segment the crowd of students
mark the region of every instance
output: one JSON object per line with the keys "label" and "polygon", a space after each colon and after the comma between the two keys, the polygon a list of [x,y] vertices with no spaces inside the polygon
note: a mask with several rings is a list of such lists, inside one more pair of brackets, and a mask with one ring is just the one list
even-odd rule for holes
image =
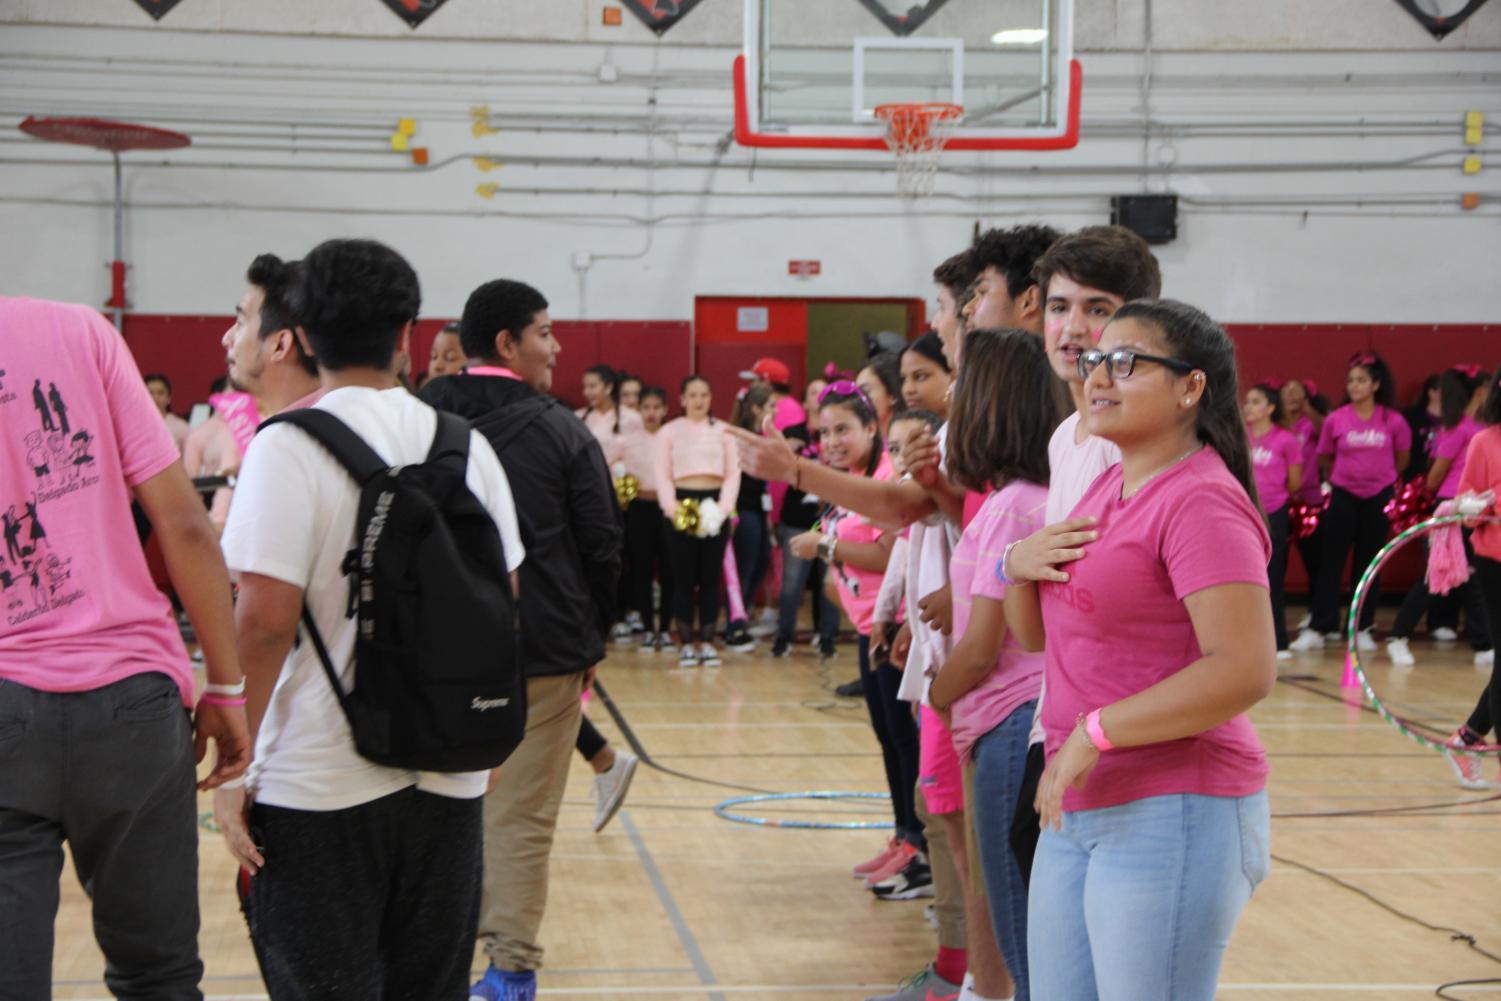
{"label": "crowd of students", "polygon": [[[0,997],[47,997],[63,843],[90,892],[109,988],[120,997],[199,998],[194,760],[217,748],[205,778],[227,846],[245,870],[241,893],[257,958],[272,999],[410,997],[529,1001],[535,994],[551,844],[573,752],[596,771],[596,831],[619,809],[637,762],[590,726],[581,705],[612,637],[700,669],[769,635],[773,658],[791,655],[807,590],[817,653],[834,656],[842,617],[854,626],[859,685],[884,764],[894,835],[853,873],[882,901],[934,896],[934,961],[880,1001],[1211,997],[1235,922],[1269,867],[1268,761],[1246,713],[1271,690],[1284,651],[1318,649],[1339,626],[1345,561],[1361,569],[1389,535],[1387,507],[1402,474],[1420,475],[1435,498],[1493,494],[1501,482],[1501,398],[1490,375],[1468,368],[1443,373],[1416,416],[1393,409],[1394,377],[1374,352],[1350,358],[1345,404],[1331,412],[1303,380],[1239,390],[1233,343],[1197,308],[1165,297],[1152,250],[1128,229],[1101,225],[1066,234],[1038,224],[991,231],[938,266],[932,332],[795,394],[786,365],[764,358],[744,374],[732,421],[712,416],[714,386],[694,374],[670,392],[601,365],[584,375],[585,409],[572,414],[550,394],[558,346],[545,297],[520,281],[482,284],[436,341],[420,392],[403,384],[421,288],[398,253],[373,241],[329,240],[295,263],[257,257],[225,344],[230,386],[253,401],[253,417],[176,439],[165,378],[142,380],[116,332],[91,309],[0,298],[0,328],[16,351],[0,383],[0,412],[27,435],[0,437],[8,513],[0,662]],[[526,719],[503,769],[434,770],[377,763],[345,701],[376,627],[353,615],[388,513],[297,418],[311,407],[397,470],[447,462],[483,519],[494,574],[518,604],[515,656]],[[1485,522],[1466,537],[1477,574],[1466,603],[1471,643],[1488,652],[1490,617],[1501,614],[1501,530]],[[131,518],[131,498],[162,551],[172,585],[201,648],[206,684],[199,692],[165,597],[152,585]],[[1295,541],[1313,582],[1310,621],[1289,641],[1281,581]],[[65,470],[32,457],[31,426],[41,435],[88,434],[88,461]],[[1403,665],[1417,620],[1441,616],[1442,601],[1415,585],[1386,648]],[[1452,745],[1481,744],[1501,710],[1494,677]],[[178,457],[192,474],[235,472],[206,512]],[[1478,758],[1454,754],[1463,782],[1483,784]],[[1317,531],[1293,533],[1294,510],[1319,509]],[[468,982],[476,941],[490,960],[483,978]],[[475,711],[506,708],[511,698],[474,697]],[[13,599],[11,580],[46,581]]]}

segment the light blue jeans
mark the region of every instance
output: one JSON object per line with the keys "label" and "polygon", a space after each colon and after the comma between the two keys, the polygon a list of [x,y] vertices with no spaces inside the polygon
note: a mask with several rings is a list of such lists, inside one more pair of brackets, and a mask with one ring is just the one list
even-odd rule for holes
{"label": "light blue jeans", "polygon": [[1269,810],[1266,792],[1238,798],[1178,794],[1152,797],[1115,807],[1067,813],[1061,831],[1044,830],[1036,853],[1029,894],[1028,947],[1032,996],[1050,1001],[1213,1001],[1222,959],[1237,919],[1269,868]]}
{"label": "light blue jeans", "polygon": [[1027,928],[1028,888],[1011,846],[1011,830],[1027,761],[1030,731],[1036,703],[1035,699],[1019,707],[974,743],[971,756],[975,767],[973,817],[989,909],[995,936],[1015,984],[1015,1001],[1030,1001]]}

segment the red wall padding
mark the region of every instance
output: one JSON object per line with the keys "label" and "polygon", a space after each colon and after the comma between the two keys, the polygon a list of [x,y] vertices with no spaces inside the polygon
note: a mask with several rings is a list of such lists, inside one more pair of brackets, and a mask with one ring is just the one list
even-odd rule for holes
{"label": "red wall padding", "polygon": [[[603,362],[629,371],[648,381],[669,388],[669,401],[675,404],[678,384],[688,374],[691,324],[685,321],[557,321],[554,330],[562,346],[554,376],[554,392],[571,405],[582,406],[581,376],[588,367]],[[174,385],[174,409],[185,415],[194,403],[206,400],[210,384],[225,373],[225,352],[220,341],[234,320],[227,316],[198,316],[133,314],[126,317],[124,335],[142,372],[164,372]],[[425,371],[433,340],[448,318],[426,318],[418,321],[411,346],[414,372]]]}

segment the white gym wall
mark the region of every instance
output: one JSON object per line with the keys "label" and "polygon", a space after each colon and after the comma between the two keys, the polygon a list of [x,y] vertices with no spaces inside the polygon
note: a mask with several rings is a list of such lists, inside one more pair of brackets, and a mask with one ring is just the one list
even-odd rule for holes
{"label": "white gym wall", "polygon": [[[974,227],[1042,219],[1062,228],[1107,221],[1111,194],[1169,190],[1181,196],[1179,240],[1160,249],[1168,291],[1233,322],[1495,322],[1501,315],[1501,2],[1492,3],[1440,44],[1388,0],[1150,0],[1078,0],[1076,45],[1085,68],[1083,142],[1064,154],[948,154],[933,198],[910,204],[897,198],[889,159],[877,153],[747,150],[727,142],[731,121],[730,65],[742,42],[740,0],[706,0],[660,42],[626,13],[622,27],[601,26],[602,0],[450,0],[415,33],[375,0],[185,0],[158,24],[127,0],[0,0],[0,232],[0,291],[98,303],[108,297],[112,182],[107,155],[34,141],[13,128],[25,115],[99,115],[182,129],[197,140],[191,151],[128,154],[126,253],[134,311],[227,314],[238,296],[245,263],[265,249],[293,257],[327,236],[370,235],[400,249],[420,271],[427,315],[455,315],[472,287],[495,276],[519,277],[543,289],[562,318],[690,319],[695,294],[928,295],[932,265],[966,244]],[[422,170],[388,148],[387,132],[411,116],[435,166]],[[1463,145],[1463,114],[1485,111],[1486,133],[1479,149]],[[785,274],[788,259],[821,259],[822,276],[806,282]],[[498,134],[472,136],[470,107],[489,105]],[[471,156],[492,155],[505,166],[482,173]],[[1483,157],[1479,175],[1462,175],[1465,155]],[[1480,208],[1461,210],[1461,193],[1480,192]],[[491,200],[475,194],[486,183],[500,186]]]}

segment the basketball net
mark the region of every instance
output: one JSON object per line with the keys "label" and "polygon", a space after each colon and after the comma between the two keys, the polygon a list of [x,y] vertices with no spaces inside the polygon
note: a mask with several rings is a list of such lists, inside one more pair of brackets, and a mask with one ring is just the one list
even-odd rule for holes
{"label": "basketball net", "polygon": [[933,189],[940,154],[962,115],[962,107],[956,104],[925,102],[882,104],[873,109],[875,115],[887,124],[886,143],[896,156],[898,191],[903,197],[914,198],[930,195]]}

